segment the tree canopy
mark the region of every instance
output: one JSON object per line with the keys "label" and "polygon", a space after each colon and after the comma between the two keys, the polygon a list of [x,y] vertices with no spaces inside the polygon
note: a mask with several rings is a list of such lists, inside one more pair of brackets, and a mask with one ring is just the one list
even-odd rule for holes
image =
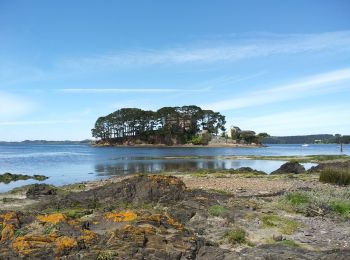
{"label": "tree canopy", "polygon": [[197,106],[191,105],[192,106],[172,107],[163,107],[156,111],[143,110],[138,108],[122,108],[106,116],[99,117],[96,122],[95,126],[92,130],[92,136],[103,141],[107,141],[111,143],[123,143],[126,141],[139,141],[149,143],[162,143],[170,145],[174,143],[184,143],[188,142],[197,135],[204,132],[214,135],[218,135],[220,131],[225,131],[225,116],[211,110],[204,110]]}

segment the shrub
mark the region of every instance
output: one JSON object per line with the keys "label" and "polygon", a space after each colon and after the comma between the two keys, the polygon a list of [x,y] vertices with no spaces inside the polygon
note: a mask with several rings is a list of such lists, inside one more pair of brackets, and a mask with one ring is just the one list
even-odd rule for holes
{"label": "shrub", "polygon": [[210,207],[209,206],[208,212],[210,215],[215,216],[222,216],[226,213],[227,209],[220,205],[215,205]]}
{"label": "shrub", "polygon": [[230,243],[235,244],[241,244],[246,242],[246,232],[243,228],[237,227],[236,227],[231,230],[226,232],[224,237],[228,239]]}
{"label": "shrub", "polygon": [[331,207],[333,211],[344,217],[349,217],[350,215],[350,202],[345,201],[341,201],[337,200],[339,201],[332,201],[331,203]]}
{"label": "shrub", "polygon": [[350,183],[350,170],[344,169],[326,169],[322,171],[321,171],[319,180],[322,182],[327,183],[331,183],[339,185],[349,185]]}
{"label": "shrub", "polygon": [[286,198],[289,203],[294,206],[302,205],[303,204],[307,204],[310,200],[308,196],[304,193],[298,192],[294,192],[286,195]]}

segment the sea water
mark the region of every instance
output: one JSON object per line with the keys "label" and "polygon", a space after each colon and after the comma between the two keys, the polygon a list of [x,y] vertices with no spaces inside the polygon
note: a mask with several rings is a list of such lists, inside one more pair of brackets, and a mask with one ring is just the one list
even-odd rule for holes
{"label": "sea water", "polygon": [[[8,143],[0,145],[0,174],[5,172],[18,173],[31,175],[38,174],[50,177],[44,183],[60,185],[105,178],[114,175],[120,176],[142,172],[151,173],[165,171],[174,171],[202,169],[235,169],[241,167],[249,167],[269,173],[280,167],[285,161],[233,159],[229,156],[247,156],[251,155],[264,156],[283,156],[329,154],[336,155],[341,153],[338,145],[310,145],[306,148],[301,145],[270,145],[260,148],[205,148],[201,147],[189,148],[168,147],[164,148],[156,147],[152,148],[120,147],[93,147],[89,145],[53,144],[37,144]],[[39,182],[34,180],[12,182],[8,184],[0,184],[0,192],[24,185]],[[342,154],[350,154],[350,145],[344,145]],[[309,168],[314,164],[304,164],[305,168]]]}

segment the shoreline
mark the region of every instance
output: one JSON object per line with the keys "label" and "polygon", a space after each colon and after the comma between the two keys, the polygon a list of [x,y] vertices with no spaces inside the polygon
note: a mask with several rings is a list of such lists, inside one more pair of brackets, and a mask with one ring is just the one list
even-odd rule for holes
{"label": "shoreline", "polygon": [[[23,186],[6,193],[0,193],[0,223],[3,227],[0,257],[17,258],[21,257],[38,258],[43,256],[72,257],[78,254],[87,259],[99,259],[101,252],[112,260],[119,257],[132,258],[136,249],[146,258],[154,258],[160,254],[165,258],[169,258],[170,254],[187,254],[190,247],[194,249],[189,253],[199,259],[205,255],[209,259],[222,259],[216,255],[225,255],[227,259],[238,259],[244,251],[245,259],[254,259],[261,256],[273,256],[273,259],[298,259],[308,255],[310,259],[324,259],[350,256],[349,236],[350,232],[350,214],[332,208],[332,199],[336,196],[340,206],[347,203],[348,197],[347,187],[319,182],[319,171],[295,174],[291,173],[283,173],[275,175],[266,175],[243,168],[236,172],[225,171],[205,172],[167,172],[151,174],[140,174],[124,176],[112,176],[106,179],[81,182],[60,186],[53,186],[44,184]],[[43,244],[48,251],[42,251]]]}
{"label": "shoreline", "polygon": [[90,145],[93,147],[98,147],[96,148],[103,147],[111,147],[138,148],[258,148],[267,147],[263,145],[242,144],[218,144],[198,145],[188,144],[178,145],[180,144],[175,145],[155,144],[97,144],[91,143]]}

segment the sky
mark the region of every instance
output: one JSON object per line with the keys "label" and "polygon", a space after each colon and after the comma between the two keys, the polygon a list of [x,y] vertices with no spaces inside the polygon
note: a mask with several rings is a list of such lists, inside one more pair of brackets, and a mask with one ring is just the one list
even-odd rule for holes
{"label": "sky", "polygon": [[350,1],[343,0],[233,1],[181,0],[175,1],[153,0],[103,1],[75,0],[46,1],[34,0],[0,0],[0,140],[17,141],[28,139],[69,140],[79,140],[91,138],[91,131],[97,118],[124,107],[135,107],[152,110],[167,106],[196,105],[219,112],[226,116],[227,128],[233,126],[279,136],[330,133],[350,134]]}

